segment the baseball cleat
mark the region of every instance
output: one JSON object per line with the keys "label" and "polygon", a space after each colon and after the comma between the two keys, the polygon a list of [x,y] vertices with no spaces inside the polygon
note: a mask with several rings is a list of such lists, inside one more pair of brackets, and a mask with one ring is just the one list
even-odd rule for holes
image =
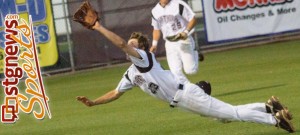
{"label": "baseball cleat", "polygon": [[[274,96],[272,96],[266,103],[267,114],[268,113],[272,113],[274,115],[281,110],[285,110],[283,109],[287,110],[286,106],[285,108],[283,104],[281,104],[278,98]],[[288,115],[287,119],[288,118],[290,120],[292,119],[292,115]]]}
{"label": "baseball cleat", "polygon": [[198,60],[202,62],[203,60],[204,62],[204,55],[201,53],[199,53],[198,56]]}
{"label": "baseball cleat", "polygon": [[279,128],[281,128],[289,132],[290,133],[291,133],[295,132],[295,128],[294,128],[292,123],[291,122],[288,118],[289,115],[291,115],[288,111],[287,109],[283,109],[285,110],[278,111],[275,116],[275,118],[277,122],[277,124],[275,126]]}

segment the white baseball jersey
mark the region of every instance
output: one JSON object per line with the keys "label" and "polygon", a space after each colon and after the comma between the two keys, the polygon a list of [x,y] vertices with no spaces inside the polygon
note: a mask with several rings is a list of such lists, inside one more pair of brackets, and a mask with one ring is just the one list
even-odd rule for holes
{"label": "white baseball jersey", "polygon": [[177,106],[196,113],[206,116],[233,121],[247,121],[260,123],[274,125],[276,124],[276,120],[272,114],[266,113],[265,104],[263,103],[257,103],[235,106],[229,104],[212,97],[206,94],[201,88],[194,84],[186,83],[182,90],[178,90],[178,83],[176,83],[176,80],[171,72],[167,70],[163,70],[160,65],[155,59],[154,55],[152,53],[146,52],[143,50],[136,49],[142,58],[141,59],[129,56],[133,63],[125,73],[123,77],[119,83],[116,89],[121,92],[124,92],[131,89],[134,86],[139,86],[142,90],[150,95],[168,102],[177,101]]}
{"label": "white baseball jersey", "polygon": [[131,60],[133,63],[128,69],[123,76],[116,89],[121,92],[124,92],[131,89],[134,86],[138,86],[145,92],[150,95],[168,102],[172,101],[172,99],[177,91],[178,87],[178,83],[177,83],[175,78],[172,73],[168,70],[163,70],[161,66],[156,60],[153,54],[148,52],[143,51],[145,50],[136,49],[142,58],[142,59],[137,58],[132,56],[129,56]]}
{"label": "white baseball jersey", "polygon": [[194,18],[195,14],[189,6],[184,1],[178,0],[170,0],[170,2],[164,7],[163,7],[158,3],[152,10],[152,25],[155,31],[156,30],[161,30],[163,34],[164,39],[168,36],[172,36],[184,31],[186,28],[189,21],[190,21]]}

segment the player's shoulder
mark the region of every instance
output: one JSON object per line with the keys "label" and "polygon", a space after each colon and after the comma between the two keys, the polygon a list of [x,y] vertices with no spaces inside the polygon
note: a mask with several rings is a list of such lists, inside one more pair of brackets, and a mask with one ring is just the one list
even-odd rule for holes
{"label": "player's shoulder", "polygon": [[152,9],[151,12],[154,13],[157,9],[158,11],[160,7],[158,6],[160,6],[158,2]]}
{"label": "player's shoulder", "polygon": [[171,2],[170,0],[171,4],[177,4],[177,5],[182,3],[186,3],[182,0],[171,0]]}
{"label": "player's shoulder", "polygon": [[136,51],[141,55],[147,55],[147,52],[145,50],[136,48]]}
{"label": "player's shoulder", "polygon": [[134,66],[135,68],[134,64],[131,64],[128,68],[126,72],[125,73],[125,74],[128,73],[126,74],[134,72]]}
{"label": "player's shoulder", "polygon": [[133,63],[142,61],[146,60],[144,59],[147,58],[147,52],[146,51],[141,49],[136,48],[135,49],[137,52],[137,54],[138,52],[141,57],[142,58],[138,58],[133,56],[129,56],[131,59]]}
{"label": "player's shoulder", "polygon": [[186,6],[188,6],[188,3],[186,1],[182,0],[171,0],[178,3],[179,4]]}
{"label": "player's shoulder", "polygon": [[177,1],[179,3],[183,3],[187,4],[187,1],[183,0],[174,0],[172,1]]}
{"label": "player's shoulder", "polygon": [[131,64],[128,69],[127,69],[123,75],[123,76],[127,77],[126,76],[132,77],[130,76],[134,76],[137,72],[138,74],[138,71],[135,65],[133,64]]}

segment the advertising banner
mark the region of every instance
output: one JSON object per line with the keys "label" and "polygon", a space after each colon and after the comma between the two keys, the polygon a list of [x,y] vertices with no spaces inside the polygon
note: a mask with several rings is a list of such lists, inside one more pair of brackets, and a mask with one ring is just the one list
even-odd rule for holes
{"label": "advertising banner", "polygon": [[[4,101],[0,108],[1,112],[1,123],[14,123],[20,118],[18,113],[23,112],[29,114],[33,114],[36,119],[43,119],[47,113],[50,119],[51,118],[51,114],[48,103],[49,99],[46,94],[41,73],[40,66],[38,58],[38,53],[35,40],[35,35],[33,27],[32,17],[33,16],[29,15],[28,21],[22,18],[17,14],[7,14],[4,21],[5,29],[5,47],[4,51],[5,55],[4,60],[4,71],[5,77],[1,82],[3,89]],[[22,92],[23,87],[19,84],[23,84],[27,88]]]}
{"label": "advertising banner", "polygon": [[249,38],[257,36],[273,34],[298,30],[300,30],[300,0],[203,0],[204,14],[205,18],[205,22],[208,42],[225,42],[229,40],[234,40],[244,38]]}
{"label": "advertising banner", "polygon": [[28,21],[29,16],[31,14],[34,27],[33,28],[35,35],[35,41],[38,46],[38,55],[41,68],[42,67],[55,65],[59,57],[58,53],[54,25],[50,0],[0,0],[0,57],[0,72],[3,73],[4,61],[3,62],[5,55],[4,51],[5,43],[4,45],[5,39],[5,26],[4,22],[6,14],[18,14],[22,18]]}

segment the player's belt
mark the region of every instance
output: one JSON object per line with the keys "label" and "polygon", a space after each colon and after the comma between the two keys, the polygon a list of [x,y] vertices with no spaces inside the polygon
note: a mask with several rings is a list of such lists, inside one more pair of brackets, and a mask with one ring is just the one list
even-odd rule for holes
{"label": "player's belt", "polygon": [[178,87],[179,90],[183,90],[184,86],[183,84],[179,84]]}
{"label": "player's belt", "polygon": [[[174,100],[174,97],[173,99],[170,103],[170,107],[173,108],[177,105],[178,101]],[[178,90],[183,90],[184,89],[184,85],[183,84],[179,84],[178,86]]]}

